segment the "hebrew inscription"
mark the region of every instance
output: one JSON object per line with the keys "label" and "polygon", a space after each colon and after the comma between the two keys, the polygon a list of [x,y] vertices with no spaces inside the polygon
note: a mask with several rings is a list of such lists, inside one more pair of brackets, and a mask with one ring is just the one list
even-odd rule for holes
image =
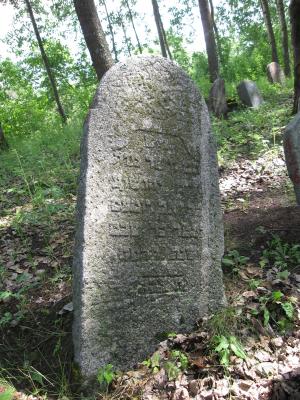
{"label": "hebrew inscription", "polygon": [[137,57],[116,65],[106,74],[99,87],[87,120],[82,145],[81,173],[78,200],[78,224],[74,260],[74,304],[75,318],[73,330],[75,357],[85,376],[93,376],[100,366],[110,363],[120,369],[128,368],[141,361],[153,351],[163,332],[181,332],[191,329],[198,318],[224,304],[224,298],[220,262],[223,250],[223,238],[215,148],[210,131],[210,125],[206,106],[196,87],[184,72],[170,61],[157,57]]}

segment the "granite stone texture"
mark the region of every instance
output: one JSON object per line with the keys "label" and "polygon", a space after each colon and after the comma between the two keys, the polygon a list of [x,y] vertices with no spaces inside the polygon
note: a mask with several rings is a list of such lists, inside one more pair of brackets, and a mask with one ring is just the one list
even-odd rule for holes
{"label": "granite stone texture", "polygon": [[237,89],[239,97],[243,104],[249,107],[257,108],[258,107],[262,104],[263,100],[263,99],[257,86],[253,81],[248,80],[244,80],[238,85]]}
{"label": "granite stone texture", "polygon": [[223,306],[225,301],[220,263],[223,252],[223,229],[220,203],[215,143],[212,136],[207,108],[201,95],[192,80],[175,64],[161,57],[134,57],[112,67],[102,79],[85,123],[81,152],[81,170],[78,196],[76,241],[74,259],[74,314],[73,337],[76,361],[85,377],[93,377],[100,366],[110,363],[120,370],[130,368],[150,355],[166,333],[190,331],[199,318]]}
{"label": "granite stone texture", "polygon": [[285,76],[283,71],[280,66],[277,62],[273,62],[267,65],[267,76],[270,83],[277,83],[283,85],[285,82]]}
{"label": "granite stone texture", "polygon": [[298,113],[286,127],[283,138],[283,142],[285,155],[285,159],[289,176],[293,184],[296,197],[297,205],[300,205],[300,113]]}
{"label": "granite stone texture", "polygon": [[225,83],[224,79],[219,78],[214,81],[210,91],[209,102],[209,104],[210,110],[219,118],[227,115],[228,109],[226,100]]}

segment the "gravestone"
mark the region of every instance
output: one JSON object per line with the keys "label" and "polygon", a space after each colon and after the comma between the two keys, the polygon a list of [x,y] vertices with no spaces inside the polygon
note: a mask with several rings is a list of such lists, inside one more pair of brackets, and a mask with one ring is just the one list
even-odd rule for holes
{"label": "gravestone", "polygon": [[285,159],[289,176],[294,186],[297,204],[300,205],[300,114],[298,113],[287,126],[284,133],[283,140],[284,149],[285,155]]}
{"label": "gravestone", "polygon": [[269,82],[274,83],[284,84],[285,80],[285,76],[283,71],[280,66],[277,62],[273,62],[267,65],[267,75]]}
{"label": "gravestone", "polygon": [[82,145],[81,171],[78,198],[78,219],[74,260],[74,317],[73,336],[75,357],[84,376],[92,377],[100,366],[111,363],[118,369],[127,369],[148,357],[167,332],[183,332],[191,329],[198,318],[222,306],[224,301],[220,261],[223,251],[223,237],[215,143],[212,136],[207,108],[203,99],[193,82],[178,66],[162,57],[135,57],[111,67],[101,81],[85,124]]}
{"label": "gravestone", "polygon": [[257,108],[258,107],[262,104],[263,100],[259,90],[254,82],[249,80],[244,80],[238,85],[237,89],[239,97],[243,104],[244,104],[249,107]]}
{"label": "gravestone", "polygon": [[210,91],[209,102],[209,104],[210,110],[219,118],[227,115],[228,109],[226,100],[225,83],[224,79],[219,78],[214,81]]}

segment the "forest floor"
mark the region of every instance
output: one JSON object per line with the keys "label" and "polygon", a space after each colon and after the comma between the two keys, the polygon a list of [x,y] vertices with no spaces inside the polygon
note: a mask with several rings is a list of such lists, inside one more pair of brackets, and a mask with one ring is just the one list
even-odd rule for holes
{"label": "forest floor", "polygon": [[[290,91],[276,88],[279,92],[275,100],[272,94],[259,110],[240,110],[232,113],[227,121],[215,121],[214,126],[219,145],[220,185],[224,215],[226,253],[223,260],[224,278],[228,306],[215,315],[198,322],[193,333],[181,334],[171,333],[159,346],[156,352],[134,370],[115,375],[108,367],[100,372],[99,377],[102,382],[102,390],[97,399],[140,399],[147,400],[170,399],[174,400],[245,399],[300,399],[300,241],[300,211],[295,202],[292,188],[286,173],[281,144],[284,127],[290,119],[291,99]],[[49,169],[39,167],[36,175],[31,174],[33,158],[22,153],[21,146],[14,152],[19,167],[12,168],[12,152],[0,160],[7,163],[8,172],[0,187],[0,400],[21,399],[72,399],[85,397],[80,391],[78,370],[72,362],[71,325],[72,321],[71,272],[74,231],[74,215],[76,186],[70,177],[78,173],[78,138],[76,138],[75,150],[61,168],[69,168],[68,172],[60,173],[59,169],[49,179]],[[59,159],[54,149],[55,160]]]}

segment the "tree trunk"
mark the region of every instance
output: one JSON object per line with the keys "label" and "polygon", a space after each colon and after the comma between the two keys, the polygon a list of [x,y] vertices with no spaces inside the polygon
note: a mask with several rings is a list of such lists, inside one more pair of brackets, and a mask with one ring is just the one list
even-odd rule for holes
{"label": "tree trunk", "polygon": [[75,8],[88,49],[99,81],[110,68],[114,63],[100,22],[95,5],[94,0],[73,0]]}
{"label": "tree trunk", "polygon": [[114,34],[112,25],[109,13],[108,12],[107,6],[105,0],[102,0],[102,3],[104,6],[107,18],[108,23],[111,36],[112,42],[113,50],[115,61],[116,62],[118,62],[118,58],[116,46]]}
{"label": "tree trunk", "polygon": [[118,17],[118,19],[122,28],[125,41],[125,42],[127,49],[128,54],[131,58],[131,50],[129,40],[127,36],[127,34],[126,29],[124,24],[122,15],[119,12]]}
{"label": "tree trunk", "polygon": [[289,51],[288,34],[287,25],[285,16],[285,12],[283,0],[276,0],[277,9],[280,21],[281,26],[282,44],[283,49],[284,67],[284,71],[286,76],[290,76],[291,72],[290,65]]}
{"label": "tree trunk", "polygon": [[0,124],[0,150],[5,150],[9,148],[8,144],[4,135],[4,132],[2,128],[1,123]]}
{"label": "tree trunk", "polygon": [[218,60],[217,49],[214,32],[213,25],[212,17],[210,12],[208,0],[199,0],[199,5],[202,23],[204,34],[205,40],[208,59],[209,73],[211,82],[214,82],[218,78],[219,74],[219,64]]}
{"label": "tree trunk", "polygon": [[266,27],[271,47],[272,55],[272,61],[277,63],[279,62],[276,44],[275,37],[272,25],[271,17],[268,2],[268,0],[261,0],[260,2]]}
{"label": "tree trunk", "polygon": [[162,28],[162,21],[160,15],[158,4],[156,0],[152,0],[153,11],[157,28],[161,51],[163,57],[167,58],[167,51],[163,33]]}
{"label": "tree trunk", "polygon": [[161,17],[159,14],[160,22],[160,27],[163,35],[165,46],[169,59],[172,60],[173,58],[169,47],[168,42],[164,28]]}
{"label": "tree trunk", "polygon": [[300,18],[300,0],[292,0],[290,4],[290,10],[291,32],[291,36],[293,49],[294,63],[294,95],[293,114],[297,113],[299,109],[298,105],[300,96],[300,26],[299,22]]}
{"label": "tree trunk", "polygon": [[129,18],[131,22],[135,35],[137,42],[140,55],[141,54],[143,53],[141,44],[140,43],[139,38],[137,34],[136,28],[134,22],[133,16],[129,5],[128,0],[125,0],[126,5],[128,10]]}
{"label": "tree trunk", "polygon": [[222,51],[220,41],[220,37],[219,32],[217,26],[215,22],[214,13],[214,9],[213,0],[209,0],[210,10],[213,27],[214,32],[215,36],[216,44],[220,63],[222,66]]}
{"label": "tree trunk", "polygon": [[41,54],[46,70],[49,79],[53,92],[55,100],[57,105],[58,111],[62,119],[63,123],[67,123],[67,118],[61,103],[59,96],[55,79],[50,66],[49,60],[44,49],[43,43],[39,32],[33,12],[31,5],[29,0],[25,0],[25,1],[30,18],[31,22],[33,26],[36,38],[37,39]]}

